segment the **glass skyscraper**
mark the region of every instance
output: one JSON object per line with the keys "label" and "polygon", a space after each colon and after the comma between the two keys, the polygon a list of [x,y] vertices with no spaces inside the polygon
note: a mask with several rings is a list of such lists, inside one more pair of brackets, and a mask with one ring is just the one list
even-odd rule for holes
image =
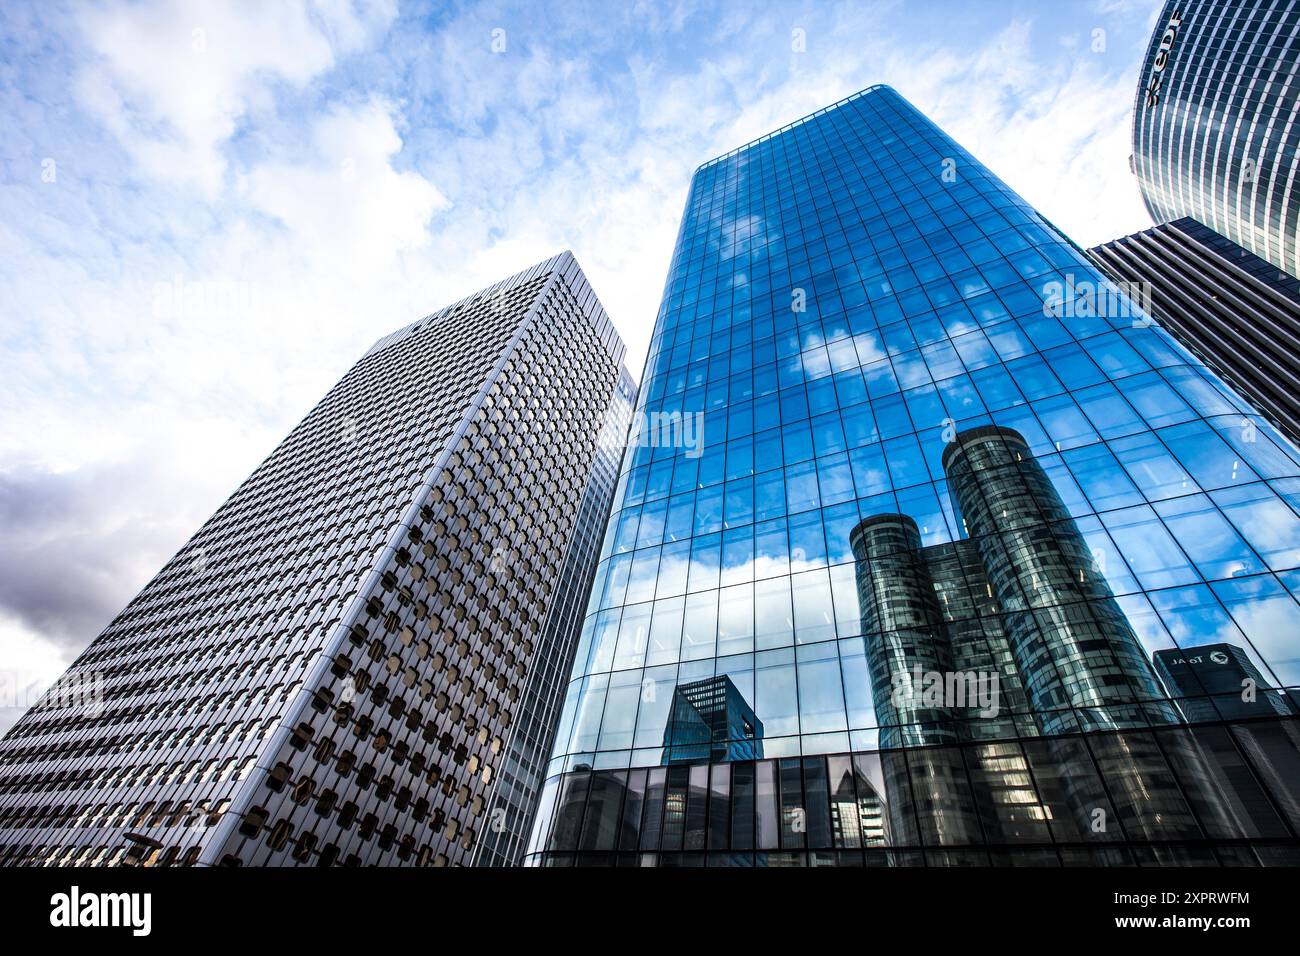
{"label": "glass skyscraper", "polygon": [[[1260,864],[1300,862],[1300,730],[1288,689],[1300,680],[1300,451],[1103,276],[1083,252],[891,88],[876,85],[700,166],[691,183],[608,526],[527,857],[532,865]],[[1208,646],[1230,656],[1240,680],[1197,682],[1197,669],[1179,662]],[[700,423],[702,443],[642,440],[663,421]]]}
{"label": "glass skyscraper", "polygon": [[609,506],[636,390],[621,364],[624,347],[572,255],[565,252],[380,339],[91,644],[50,692],[0,740],[0,862],[12,865],[465,865],[515,862],[526,837]]}
{"label": "glass skyscraper", "polygon": [[1300,244],[1296,242],[1300,212],[1300,74],[1300,5],[1288,0],[1168,0],[1159,16],[1141,72],[1135,108],[1132,164],[1148,209],[1158,224],[1190,216],[1293,276],[1300,276]]}

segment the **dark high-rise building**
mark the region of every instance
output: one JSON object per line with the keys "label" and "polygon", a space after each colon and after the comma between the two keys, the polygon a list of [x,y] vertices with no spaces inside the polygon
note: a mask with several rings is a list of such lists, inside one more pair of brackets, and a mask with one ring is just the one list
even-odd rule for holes
{"label": "dark high-rise building", "polygon": [[1154,664],[1169,693],[1189,722],[1214,721],[1223,718],[1246,718],[1295,713],[1294,705],[1287,697],[1274,691],[1255,663],[1243,648],[1232,644],[1217,643],[1182,649],[1164,649],[1154,653]]}
{"label": "dark high-rise building", "polygon": [[1141,72],[1135,107],[1132,165],[1148,209],[1157,224],[1190,216],[1293,276],[1300,276],[1300,246],[1297,242],[1297,221],[1300,217],[1300,66],[1300,6],[1288,0],[1168,0],[1157,21]]}
{"label": "dark high-rise building", "polygon": [[528,823],[555,709],[574,651],[635,389],[620,368],[623,346],[574,259],[566,252],[383,338],[372,347],[76,661],[63,680],[0,741],[0,859],[9,864],[449,865],[511,861]]}
{"label": "dark high-rise building", "polygon": [[675,688],[670,722],[665,731],[663,764],[753,759],[762,758],[762,724],[730,679],[724,676],[695,681]]}
{"label": "dark high-rise building", "polygon": [[[1300,732],[1284,715],[1188,726],[1150,662],[1155,651],[1223,640],[1247,649],[1274,688],[1300,683],[1300,452],[1015,193],[890,88],[874,86],[706,163],[695,172],[650,347],[635,421],[694,421],[701,441],[637,442],[626,452],[527,857],[531,864],[635,863],[642,865],[1220,864],[1300,861]],[[710,760],[661,766],[679,687],[732,687],[762,726],[762,758],[743,752],[743,731],[710,741]]]}
{"label": "dark high-rise building", "polygon": [[1134,286],[1149,302],[1150,313],[1185,346],[1217,372],[1294,441],[1300,441],[1300,281],[1193,219],[1184,218],[1094,247],[1088,251],[1113,278]]}

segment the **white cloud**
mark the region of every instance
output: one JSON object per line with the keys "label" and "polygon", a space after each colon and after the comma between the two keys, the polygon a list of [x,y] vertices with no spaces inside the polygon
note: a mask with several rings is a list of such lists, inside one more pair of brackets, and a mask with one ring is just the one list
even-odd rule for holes
{"label": "white cloud", "polygon": [[391,164],[403,143],[394,125],[392,104],[376,100],[356,109],[336,108],[315,122],[309,158],[296,162],[276,162],[259,165],[242,180],[238,194],[254,208],[274,218],[285,229],[285,238],[318,268],[371,278],[390,265],[395,254],[428,245],[428,223],[434,213],[450,205],[436,187],[417,173],[396,171]]}
{"label": "white cloud", "polygon": [[786,74],[756,92],[751,61],[721,59],[667,85],[654,83],[653,70],[646,71],[641,112],[656,126],[669,120],[670,135],[708,147],[695,158],[697,163],[729,150],[875,82],[889,83],[1077,242],[1087,246],[1151,225],[1126,162],[1136,78],[1125,71],[1107,75],[1104,58],[1084,46],[1074,52],[1048,55],[1033,48],[1031,22],[1013,21],[986,44],[965,51],[957,44],[898,47],[891,35],[872,28],[886,5],[863,7],[840,6],[828,25],[808,28],[808,53],[791,58],[782,33],[766,44]]}
{"label": "white cloud", "polygon": [[1081,246],[1092,245],[1151,225],[1127,163],[1136,79],[1124,73],[1107,79],[1101,58],[1086,46],[1052,61],[1054,68],[1044,69],[1034,55],[1028,22],[1015,22],[969,60],[950,59],[923,77],[908,76],[897,85],[900,91]]}
{"label": "white cloud", "polygon": [[227,165],[220,149],[248,113],[273,105],[268,83],[278,80],[299,88],[332,66],[338,53],[359,49],[375,27],[386,26],[396,13],[391,0],[360,10],[346,0],[274,0],[204,0],[183,4],[154,0],[149,2],[85,8],[79,22],[87,44],[100,58],[84,67],[76,82],[83,104],[102,119],[150,176],[196,185],[212,196],[221,188]]}

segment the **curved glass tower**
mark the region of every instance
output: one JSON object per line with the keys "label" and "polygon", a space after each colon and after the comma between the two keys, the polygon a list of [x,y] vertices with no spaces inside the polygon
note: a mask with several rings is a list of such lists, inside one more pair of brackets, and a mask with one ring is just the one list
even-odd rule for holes
{"label": "curved glass tower", "polygon": [[1133,165],[1147,207],[1157,224],[1191,216],[1292,276],[1300,276],[1300,247],[1297,243],[1297,221],[1300,217],[1300,74],[1300,5],[1288,0],[1168,0],[1160,15],[1145,59],[1137,94],[1133,135]]}
{"label": "curved glass tower", "polygon": [[1100,274],[1077,248],[891,88],[874,86],[703,165],[694,176],[652,341],[637,410],[528,853],[534,865],[836,865],[1264,863],[1300,860],[1300,739],[1289,692],[1300,680],[1300,453]]}

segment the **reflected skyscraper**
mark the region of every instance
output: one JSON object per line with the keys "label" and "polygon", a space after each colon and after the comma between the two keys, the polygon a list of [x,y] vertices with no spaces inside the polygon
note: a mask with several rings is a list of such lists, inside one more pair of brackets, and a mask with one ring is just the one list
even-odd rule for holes
{"label": "reflected skyscraper", "polygon": [[[1289,717],[1188,728],[1150,663],[1154,652],[1214,640],[1246,647],[1274,687],[1300,681],[1300,452],[1108,280],[1077,247],[892,89],[873,86],[705,163],[694,174],[643,376],[639,416],[703,416],[703,445],[634,447],[625,456],[528,856],[538,866],[601,862],[728,865],[1278,862],[1298,860],[1300,757]],[[762,725],[762,760],[711,746],[711,762],[660,766],[678,688],[725,680]],[[997,676],[996,714],[984,699],[893,695],[895,674]],[[603,834],[606,814],[635,833],[597,859],[558,834],[576,814]],[[605,778],[627,780],[622,805],[583,803]]]}
{"label": "reflected skyscraper", "polygon": [[1243,648],[1230,644],[1217,643],[1182,649],[1164,649],[1155,652],[1154,664],[1170,694],[1188,722],[1214,721],[1225,718],[1241,719],[1295,714],[1294,692],[1289,696],[1274,690]]}
{"label": "reflected skyscraper", "polygon": [[674,688],[671,719],[665,731],[663,760],[664,764],[762,759],[762,724],[731,680],[726,675],[692,682]]}
{"label": "reflected skyscraper", "polygon": [[[1080,730],[1109,730],[1178,723],[1178,711],[1164,701],[1155,674],[1079,530],[1021,434],[1011,429],[984,425],[955,435],[941,458],[953,496],[955,512],[968,539],[922,548],[916,523],[905,515],[876,515],[861,522],[851,534],[881,746],[915,748],[907,762],[937,784],[927,800],[915,800],[906,776],[900,773],[886,779],[889,804],[894,815],[912,816],[954,844],[980,841],[979,803],[999,811],[985,816],[1014,823],[1017,812],[1045,818],[1028,766],[1015,747],[966,747],[965,765],[951,761],[946,751],[925,746],[1033,735],[1047,737]],[[1164,770],[1137,758],[1115,769],[1117,786],[1169,817],[1187,813],[1183,799]],[[1097,807],[1091,788],[1066,792],[1077,821],[1086,830]],[[1051,739],[1047,744],[1068,768],[1074,748]],[[1191,751],[1183,755],[1187,773],[1198,772],[1200,757]],[[921,684],[923,674],[937,685],[931,695]]]}
{"label": "reflected skyscraper", "polygon": [[980,556],[990,590],[1000,605],[1007,641],[1030,706],[1042,734],[1143,726],[1174,721],[1175,710],[1161,701],[1162,691],[1134,630],[1119,607],[1095,556],[1047,474],[1035,459],[1023,435],[1003,426],[981,426],[959,433],[940,458],[952,492],[956,517]]}

